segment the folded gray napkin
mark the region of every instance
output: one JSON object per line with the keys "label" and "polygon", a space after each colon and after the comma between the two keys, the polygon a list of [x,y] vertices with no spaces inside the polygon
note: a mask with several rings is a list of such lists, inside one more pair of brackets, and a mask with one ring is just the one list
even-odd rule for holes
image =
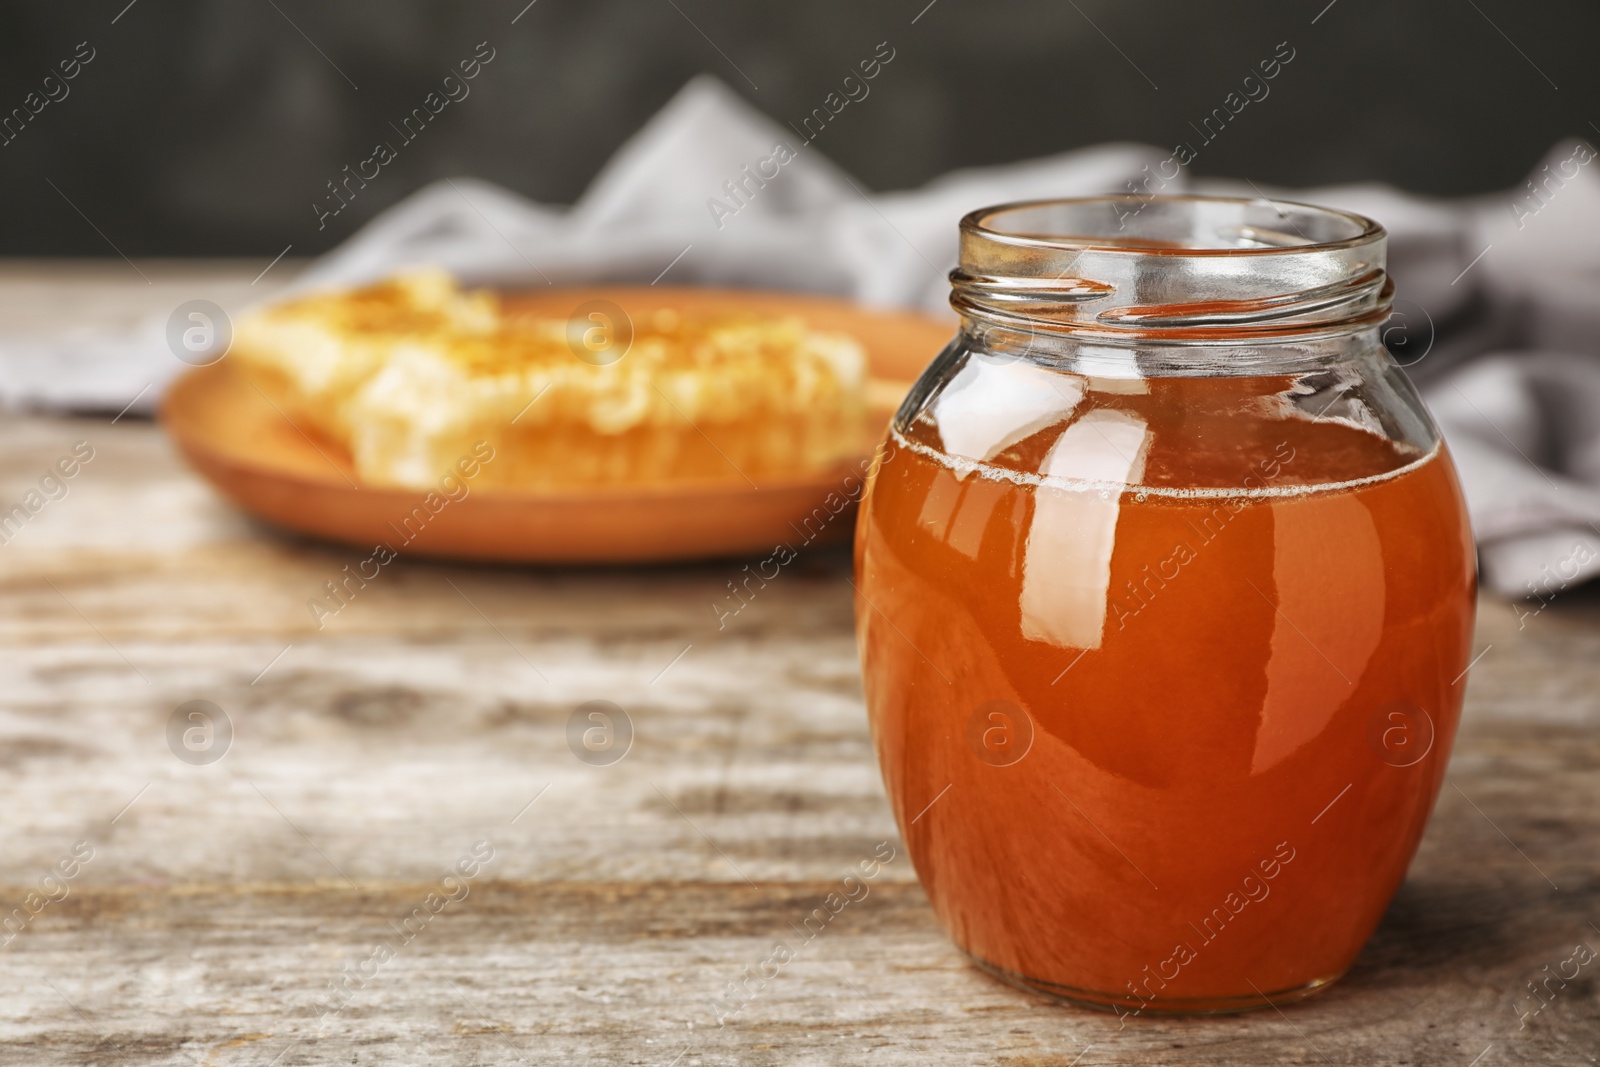
{"label": "folded gray napkin", "polygon": [[1430,388],[1425,395],[1454,455],[1472,514],[1484,583],[1499,593],[1545,601],[1600,572],[1600,375],[1600,361],[1592,355],[1545,353],[1498,354],[1476,361]]}
{"label": "folded gray napkin", "polygon": [[[1170,153],[1148,146],[1116,143],[1019,163],[957,171],[914,191],[872,194],[823,156],[827,134],[779,126],[708,75],[692,80],[608,162],[570,209],[540,205],[486,182],[461,177],[434,183],[384,212],[298,277],[293,289],[363,282],[412,264],[441,264],[470,284],[567,284],[600,280],[791,289],[848,296],[871,305],[916,307],[948,315],[946,274],[956,263],[957,220],[974,207],[1012,200],[1127,191]],[[1390,262],[1400,296],[1390,344],[1423,387],[1461,468],[1488,586],[1511,596],[1549,595],[1600,570],[1600,271],[1600,181],[1586,143],[1558,145],[1526,186],[1497,196],[1435,202],[1372,184],[1289,191],[1242,182],[1177,179],[1164,189],[1270,196],[1340,207],[1376,217],[1391,231]],[[133,329],[26,337],[0,335],[0,406],[116,410],[146,384],[135,410],[147,409],[183,367],[164,342],[168,307]]]}

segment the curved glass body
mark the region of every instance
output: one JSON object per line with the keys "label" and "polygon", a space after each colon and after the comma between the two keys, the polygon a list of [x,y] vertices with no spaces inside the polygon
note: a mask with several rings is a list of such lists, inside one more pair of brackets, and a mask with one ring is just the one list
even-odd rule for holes
{"label": "curved glass body", "polygon": [[[951,937],[983,966],[1011,982],[1122,1013],[1237,1011],[1310,994],[1347,970],[1404,877],[1442,780],[1462,700],[1475,606],[1475,554],[1452,464],[1416,393],[1377,340],[1388,303],[1381,228],[1357,217],[1260,201],[1172,200],[1129,228],[1125,201],[1109,199],[994,209],[963,222],[963,265],[953,276],[962,331],[922,376],[893,423],[863,503],[856,539],[857,621],[869,712],[888,794],[922,883]],[[1329,255],[1336,261],[1322,277],[1306,261]]]}

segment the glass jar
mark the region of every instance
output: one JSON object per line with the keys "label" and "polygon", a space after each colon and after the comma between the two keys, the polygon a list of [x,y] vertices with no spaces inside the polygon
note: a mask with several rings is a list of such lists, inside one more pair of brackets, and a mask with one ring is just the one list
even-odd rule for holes
{"label": "glass jar", "polygon": [[960,332],[921,376],[895,418],[863,503],[856,539],[857,623],[866,697],[887,792],[920,879],[949,934],[980,966],[1012,984],[1123,1014],[1228,1012],[1288,1002],[1327,986],[1349,967],[1404,877],[1439,789],[1458,720],[1475,614],[1475,553],[1453,465],[1417,393],[1378,340],[1391,303],[1383,228],[1360,216],[1298,204],[1202,197],[1114,197],[1015,204],[978,211],[962,220],[960,266],[951,276]]}

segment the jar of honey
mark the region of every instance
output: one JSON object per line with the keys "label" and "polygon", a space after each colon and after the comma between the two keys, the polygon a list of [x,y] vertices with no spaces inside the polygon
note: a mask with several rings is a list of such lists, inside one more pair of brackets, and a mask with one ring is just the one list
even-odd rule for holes
{"label": "jar of honey", "polygon": [[962,220],[960,265],[951,276],[960,332],[919,379],[893,421],[861,509],[856,538],[857,626],[867,704],[888,796],[924,888],[950,937],[983,968],[1016,985],[1120,1014],[1234,1012],[1304,998],[1341,977],[1375,928],[1413,857],[1442,781],[1462,702],[1475,610],[1475,552],[1453,465],[1416,391],[1379,341],[1392,298],[1382,226],[1360,216],[1292,203],[1202,197],[1111,197],[1004,205]]}

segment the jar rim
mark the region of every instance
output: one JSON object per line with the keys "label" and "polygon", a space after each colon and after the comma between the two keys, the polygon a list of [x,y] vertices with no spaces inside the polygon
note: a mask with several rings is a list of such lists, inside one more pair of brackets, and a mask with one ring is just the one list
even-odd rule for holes
{"label": "jar rim", "polygon": [[[1091,251],[1123,255],[1252,257],[1349,249],[1386,240],[1387,232],[1380,222],[1358,213],[1297,201],[1263,197],[1235,197],[1200,194],[1145,195],[1128,193],[1073,197],[1025,199],[987,206],[970,212],[959,221],[960,231],[1018,247],[1065,251]],[[1281,207],[1291,207],[1322,218],[1342,220],[1356,227],[1356,232],[1340,239],[1319,241],[1300,235],[1299,244],[1265,244],[1249,247],[1166,246],[1130,243],[1098,243],[1093,239],[1110,235],[1092,234],[1047,237],[1018,233],[989,225],[989,221],[1003,214],[1068,205],[1137,204],[1140,210],[1152,203],[1185,203],[1203,204],[1264,205],[1281,214]]]}
{"label": "jar rim", "polygon": [[1103,196],[1026,200],[980,208],[961,219],[959,263],[951,275],[951,303],[959,313],[1007,328],[1067,333],[1117,344],[1230,345],[1247,338],[1331,336],[1367,329],[1387,318],[1394,289],[1386,270],[1387,231],[1373,219],[1342,210],[1261,197],[1115,194]]}

